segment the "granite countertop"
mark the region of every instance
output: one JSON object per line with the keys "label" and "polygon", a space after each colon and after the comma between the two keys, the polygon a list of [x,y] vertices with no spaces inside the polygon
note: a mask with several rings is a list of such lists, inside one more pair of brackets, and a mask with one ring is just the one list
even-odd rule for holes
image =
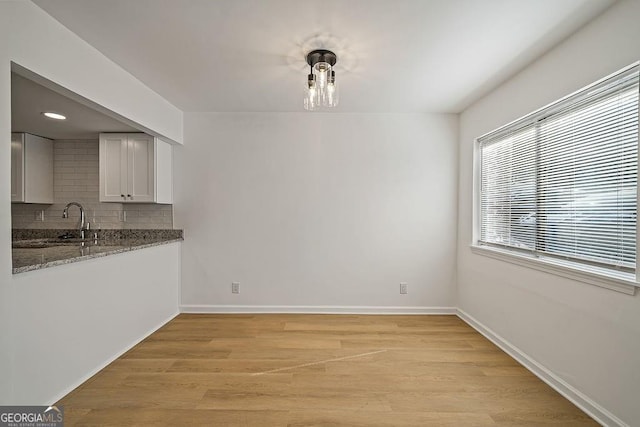
{"label": "granite countertop", "polygon": [[13,229],[12,234],[12,250],[13,274],[51,267],[124,252],[181,241],[183,240],[183,230],[90,230],[87,234],[90,238],[81,240],[77,230],[46,229],[40,230],[33,229],[25,230]]}

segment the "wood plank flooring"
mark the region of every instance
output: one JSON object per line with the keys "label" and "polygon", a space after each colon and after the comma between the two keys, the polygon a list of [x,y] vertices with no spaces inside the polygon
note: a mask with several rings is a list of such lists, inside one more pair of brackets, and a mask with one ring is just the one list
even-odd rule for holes
{"label": "wood plank flooring", "polygon": [[598,426],[588,416],[455,316],[279,315],[201,315],[181,314],[58,402],[64,406],[67,426],[372,426]]}

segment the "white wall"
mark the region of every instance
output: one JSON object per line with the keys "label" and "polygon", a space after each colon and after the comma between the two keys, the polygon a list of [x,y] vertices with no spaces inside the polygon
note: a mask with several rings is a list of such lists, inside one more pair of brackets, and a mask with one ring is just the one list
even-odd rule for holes
{"label": "white wall", "polygon": [[[10,140],[11,125],[10,114],[10,71],[11,60],[76,93],[177,142],[182,142],[182,113],[170,104],[60,24],[29,1],[0,1],[0,135],[5,142]],[[24,403],[26,396],[21,384],[24,369],[20,368],[22,361],[13,353],[18,340],[39,339],[41,332],[37,326],[47,327],[47,318],[43,315],[28,317],[22,315],[23,310],[29,310],[27,305],[32,303],[16,285],[16,281],[23,279],[11,274],[11,259],[10,158],[10,144],[0,144],[0,404],[11,403]],[[47,290],[54,291],[61,286],[81,286],[90,281],[90,277],[73,272],[77,266],[63,267],[66,274],[52,273],[55,279],[46,283]],[[93,310],[108,310],[111,306],[92,299],[84,300],[76,298],[75,302],[80,305],[98,304]],[[87,336],[80,349],[91,346],[105,337]],[[34,391],[28,400],[34,403],[41,398],[50,397],[47,393]],[[38,357],[46,358],[49,352],[42,348]],[[64,364],[73,362],[56,359],[62,363],[62,372],[68,367]],[[45,291],[41,286],[32,289]],[[15,397],[11,390],[16,385]],[[30,384],[37,390],[38,384]]]}
{"label": "white wall", "polygon": [[69,392],[106,364],[178,314],[178,286],[181,243],[173,243],[16,275],[11,284],[13,291],[13,303],[16,308],[12,348],[14,355],[13,375],[15,380],[12,401],[18,404],[51,404]]}
{"label": "white wall", "polygon": [[637,402],[640,391],[640,296],[630,296],[477,255],[472,254],[469,248],[472,237],[472,163],[474,138],[538,108],[640,59],[640,1],[620,1],[598,18],[463,113],[460,119],[459,214],[458,237],[458,306],[483,324],[514,345],[601,406],[630,425],[640,425],[640,407]]}
{"label": "white wall", "polygon": [[[182,304],[200,310],[243,309],[236,306],[252,306],[251,311],[277,306],[277,310],[306,310],[335,309],[339,306],[358,307],[454,307],[454,283],[456,216],[457,116],[450,115],[406,114],[329,114],[287,113],[230,114],[194,113],[185,115],[185,146],[174,149],[176,205],[174,211],[176,227],[185,229],[182,275]],[[241,294],[231,295],[231,282],[241,282]],[[409,295],[399,295],[399,282],[408,282]]]}

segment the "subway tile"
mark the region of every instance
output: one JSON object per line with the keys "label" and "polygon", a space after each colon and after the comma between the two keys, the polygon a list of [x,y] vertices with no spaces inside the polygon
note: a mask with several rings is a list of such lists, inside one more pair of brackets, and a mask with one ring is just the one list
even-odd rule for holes
{"label": "subway tile", "polygon": [[54,170],[55,174],[73,174],[76,172],[74,167],[64,167],[54,164]]}
{"label": "subway tile", "polygon": [[[98,155],[100,143],[96,140],[56,140],[54,144],[54,205],[32,205],[12,204],[12,228],[68,228],[70,223],[75,227],[80,215],[76,209],[70,210],[70,219],[61,219],[61,213],[68,202],[75,201],[83,205],[93,228],[117,229],[122,228],[172,228],[172,220],[173,214],[171,205],[139,204],[103,203],[99,202],[99,162]],[[40,210],[45,210],[45,221],[34,221],[34,213]],[[120,219],[122,210],[127,210],[128,221],[123,223]]]}
{"label": "subway tile", "polygon": [[75,159],[75,155],[71,154],[58,154],[55,159],[61,162],[73,162]]}

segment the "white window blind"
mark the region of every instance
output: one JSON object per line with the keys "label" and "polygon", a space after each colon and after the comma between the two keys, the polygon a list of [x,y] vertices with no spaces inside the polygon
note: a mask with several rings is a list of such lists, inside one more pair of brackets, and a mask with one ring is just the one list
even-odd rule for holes
{"label": "white window blind", "polygon": [[574,262],[633,272],[636,264],[636,243],[639,73],[637,65],[479,139],[481,185],[480,192],[480,224],[479,243],[538,256],[560,258]]}

